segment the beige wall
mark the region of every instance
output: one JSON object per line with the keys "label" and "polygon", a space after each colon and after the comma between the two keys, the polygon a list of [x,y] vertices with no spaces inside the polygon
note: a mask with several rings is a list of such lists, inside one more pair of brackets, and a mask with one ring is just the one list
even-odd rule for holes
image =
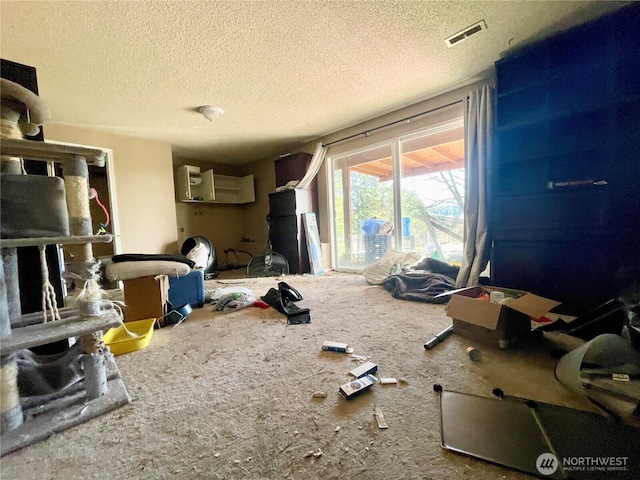
{"label": "beige wall", "polygon": [[115,199],[117,208],[121,247],[121,253],[176,253],[178,248],[176,218],[174,204],[173,172],[171,148],[170,144],[96,131],[89,129],[47,122],[44,129],[45,139],[94,146],[113,150],[113,166],[115,174]]}
{"label": "beige wall", "polygon": [[255,179],[255,184],[256,202],[252,204],[247,205],[245,212],[244,233],[245,237],[251,240],[242,244],[242,249],[249,251],[255,256],[263,255],[267,244],[267,224],[266,217],[269,212],[269,205],[268,194],[275,192],[275,172],[274,159],[270,158],[244,166],[245,174],[253,174]]}

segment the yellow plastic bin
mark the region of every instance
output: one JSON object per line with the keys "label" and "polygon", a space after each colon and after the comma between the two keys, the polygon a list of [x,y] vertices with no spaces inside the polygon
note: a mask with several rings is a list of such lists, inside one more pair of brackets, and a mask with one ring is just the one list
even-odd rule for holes
{"label": "yellow plastic bin", "polygon": [[153,335],[154,327],[156,319],[151,318],[129,322],[109,330],[104,334],[103,341],[110,349],[113,355],[121,355],[145,348],[150,342]]}

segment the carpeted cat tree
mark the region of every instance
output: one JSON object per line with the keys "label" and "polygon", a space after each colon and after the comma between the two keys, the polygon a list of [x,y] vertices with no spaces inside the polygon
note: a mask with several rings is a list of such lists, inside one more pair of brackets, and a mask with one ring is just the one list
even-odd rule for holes
{"label": "carpeted cat tree", "polygon": [[[49,118],[48,110],[38,96],[20,85],[1,78],[1,147],[0,229],[2,256],[0,267],[0,442],[2,455],[11,452],[127,403],[130,399],[111,354],[102,341],[102,331],[122,324],[122,318],[110,302],[103,301],[97,282],[98,265],[93,257],[92,242],[110,242],[111,236],[93,236],[89,210],[88,159],[104,167],[104,150],[81,148],[24,140],[23,135],[33,136],[39,133],[39,126]],[[68,268],[85,283],[84,302],[78,302],[78,308],[58,308],[54,289],[50,283],[44,249],[49,244],[64,245],[74,260]],[[38,246],[40,253],[41,271],[32,273],[42,275],[42,311],[24,316],[21,312],[17,249],[24,246]],[[64,178],[25,174],[22,155],[30,159],[61,162]],[[66,339],[78,339],[66,351],[53,355],[37,355],[28,349]]]}

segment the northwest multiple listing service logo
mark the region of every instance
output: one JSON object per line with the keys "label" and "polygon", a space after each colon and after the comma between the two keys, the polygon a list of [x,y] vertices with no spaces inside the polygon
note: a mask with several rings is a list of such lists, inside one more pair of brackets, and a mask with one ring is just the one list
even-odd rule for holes
{"label": "northwest multiple listing service logo", "polygon": [[581,471],[600,472],[626,472],[628,469],[628,457],[614,457],[616,456],[602,457],[576,456],[572,457],[563,457],[559,460],[553,453],[544,453],[539,455],[536,461],[536,468],[540,474],[547,476],[553,475],[557,470],[561,468],[563,472]]}
{"label": "northwest multiple listing service logo", "polygon": [[536,461],[536,467],[539,473],[547,476],[552,475],[557,471],[559,464],[557,457],[551,453],[544,453],[539,455]]}

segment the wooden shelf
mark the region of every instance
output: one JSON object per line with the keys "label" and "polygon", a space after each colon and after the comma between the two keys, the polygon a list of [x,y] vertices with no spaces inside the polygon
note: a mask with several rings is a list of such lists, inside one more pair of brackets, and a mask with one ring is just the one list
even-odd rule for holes
{"label": "wooden shelf", "polygon": [[113,235],[95,235],[91,236],[67,236],[45,237],[22,238],[10,239],[0,239],[0,248],[10,248],[32,246],[61,245],[65,245],[95,243],[111,243],[113,239]]}
{"label": "wooden shelf", "polygon": [[105,167],[106,151],[102,149],[81,146],[65,145],[53,143],[19,139],[3,138],[0,144],[0,151],[2,155],[20,157],[31,160],[64,162],[65,161],[80,158],[84,158],[87,164]]}
{"label": "wooden shelf", "polygon": [[76,315],[56,321],[25,326],[20,328],[13,329],[10,335],[3,337],[0,346],[0,356],[6,356],[23,349],[42,345],[73,337],[77,337],[122,325],[122,318],[114,311],[108,311],[101,315],[94,317]]}

